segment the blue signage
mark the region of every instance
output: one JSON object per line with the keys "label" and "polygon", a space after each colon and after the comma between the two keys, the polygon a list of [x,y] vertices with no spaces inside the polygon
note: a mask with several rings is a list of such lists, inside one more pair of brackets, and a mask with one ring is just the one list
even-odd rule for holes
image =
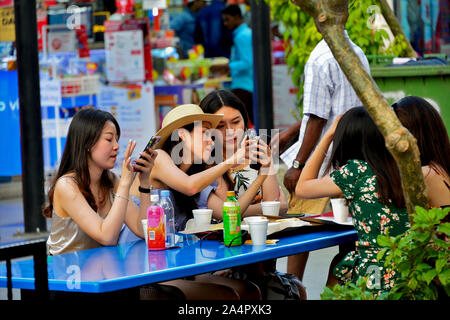
{"label": "blue signage", "polygon": [[20,138],[19,102],[18,95],[18,85],[17,72],[0,71],[0,154],[0,176],[6,176],[21,175],[21,161]]}

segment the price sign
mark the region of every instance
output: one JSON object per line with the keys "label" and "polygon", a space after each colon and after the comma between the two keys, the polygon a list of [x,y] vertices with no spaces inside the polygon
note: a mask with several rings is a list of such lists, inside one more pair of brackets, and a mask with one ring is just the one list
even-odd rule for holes
{"label": "price sign", "polygon": [[8,7],[4,8],[0,8],[0,42],[10,42],[15,41],[15,29],[14,8],[12,7]]}

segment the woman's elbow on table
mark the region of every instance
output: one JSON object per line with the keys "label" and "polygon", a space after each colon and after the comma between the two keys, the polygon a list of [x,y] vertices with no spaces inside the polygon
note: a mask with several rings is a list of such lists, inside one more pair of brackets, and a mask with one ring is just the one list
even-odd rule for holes
{"label": "woman's elbow on table", "polygon": [[112,233],[107,233],[109,234],[102,234],[95,238],[94,238],[97,242],[103,246],[113,246],[117,245],[119,236]]}
{"label": "woman's elbow on table", "polygon": [[114,239],[112,238],[110,239],[105,239],[100,242],[99,243],[103,246],[114,246],[118,244],[118,239]]}

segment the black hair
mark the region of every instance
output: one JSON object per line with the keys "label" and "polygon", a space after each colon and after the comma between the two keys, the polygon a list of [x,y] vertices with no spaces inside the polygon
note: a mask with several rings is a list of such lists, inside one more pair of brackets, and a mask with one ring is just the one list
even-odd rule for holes
{"label": "black hair", "polygon": [[350,160],[361,160],[366,162],[375,174],[380,200],[384,205],[389,205],[391,200],[395,206],[400,208],[405,207],[405,201],[403,195],[399,170],[395,160],[386,147],[384,137],[364,107],[356,107],[347,111],[343,116],[337,125],[333,140],[333,146],[330,160],[327,167],[327,172],[332,167],[336,169],[344,165]]}
{"label": "black hair", "polygon": [[[88,164],[88,160],[90,156],[90,151],[99,139],[106,122],[110,121],[114,124],[118,136],[120,137],[120,128],[118,123],[114,117],[109,113],[95,108],[87,108],[79,111],[75,114],[69,127],[65,146],[57,173],[52,180],[48,195],[49,197],[49,204],[43,207],[43,213],[45,217],[51,218],[53,209],[53,200],[54,190],[57,180],[62,176],[68,173],[74,173],[74,178],[81,192],[93,210],[97,212],[97,206],[94,197],[90,188],[90,177]],[[113,187],[113,174],[108,170],[104,170],[100,180],[100,187],[102,191],[102,198],[104,202],[107,198],[107,195]]]}
{"label": "black hair", "polygon": [[[201,101],[199,105],[204,112],[214,114],[220,109],[225,106],[233,108],[239,111],[243,118],[244,122],[244,130],[248,130],[249,117],[246,109],[243,102],[231,91],[219,89],[211,92],[204,97]],[[229,173],[227,172],[222,175],[227,184],[229,190],[234,189],[234,182]],[[214,147],[212,155],[213,157],[216,149]]]}
{"label": "black hair", "polygon": [[[194,209],[198,209],[197,203],[200,193],[190,196],[169,187],[169,191],[170,190],[174,198],[174,200],[177,205],[177,207],[184,211],[188,219],[193,217],[192,210]],[[193,163],[185,173],[189,176],[203,171],[207,168],[205,163],[198,164]],[[173,148],[180,143],[184,143],[181,141],[174,140],[173,142],[170,138],[166,140],[161,149],[170,155],[171,155]],[[196,123],[190,123],[181,128],[185,129],[189,132],[193,131]]]}
{"label": "black hair", "polygon": [[247,111],[243,103],[233,92],[226,90],[216,90],[211,92],[204,97],[199,104],[200,108],[206,113],[215,114],[221,107],[227,106],[235,109],[239,111],[243,117],[245,128],[243,129],[248,129],[249,117]]}
{"label": "black hair", "polygon": [[420,97],[412,96],[408,96],[393,104],[392,107],[403,126],[407,128],[416,139],[420,154],[421,166],[432,165],[438,166],[437,170],[441,168],[446,171],[447,175],[450,175],[450,146],[449,137],[443,121],[438,111],[427,101]]}
{"label": "black hair", "polygon": [[241,10],[239,6],[235,4],[232,4],[225,7],[225,8],[221,10],[221,14],[223,15],[227,14],[226,15],[234,16],[232,17],[238,16],[242,18],[242,14]]}

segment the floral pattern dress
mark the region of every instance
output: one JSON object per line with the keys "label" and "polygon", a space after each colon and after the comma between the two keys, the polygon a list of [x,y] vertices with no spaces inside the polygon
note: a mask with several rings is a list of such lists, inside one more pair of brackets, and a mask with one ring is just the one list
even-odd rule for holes
{"label": "floral pattern dress", "polygon": [[343,282],[351,281],[356,282],[360,276],[367,278],[367,287],[379,293],[391,290],[396,277],[395,269],[384,267],[384,261],[377,262],[377,255],[381,249],[377,243],[377,236],[388,231],[390,236],[395,236],[403,233],[410,228],[407,208],[399,208],[392,204],[388,206],[382,204],[379,200],[379,195],[377,189],[376,177],[369,165],[365,162],[360,160],[349,160],[345,165],[331,173],[331,177],[337,186],[341,189],[349,207],[349,211],[353,218],[353,223],[359,237],[356,250],[348,253],[336,267],[334,271],[336,277]]}

